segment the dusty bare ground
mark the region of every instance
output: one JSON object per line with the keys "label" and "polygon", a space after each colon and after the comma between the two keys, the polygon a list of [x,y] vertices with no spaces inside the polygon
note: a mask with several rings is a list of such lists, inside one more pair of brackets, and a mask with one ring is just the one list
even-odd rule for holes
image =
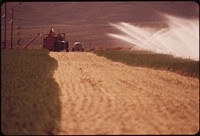
{"label": "dusty bare ground", "polygon": [[92,53],[78,53],[72,52],[68,53],[62,52],[58,53],[52,52],[49,55],[58,61],[58,69],[54,72],[54,77],[60,88],[61,92],[60,98],[62,103],[62,110],[59,134],[185,134],[196,133],[199,129],[199,80],[197,79],[183,76],[170,72],[136,67],[131,67],[121,63],[113,62],[103,57],[99,57]]}

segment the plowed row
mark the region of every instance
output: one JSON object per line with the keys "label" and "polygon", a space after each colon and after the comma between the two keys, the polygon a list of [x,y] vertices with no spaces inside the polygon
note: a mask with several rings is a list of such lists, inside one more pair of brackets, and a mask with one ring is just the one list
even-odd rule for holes
{"label": "plowed row", "polygon": [[58,134],[185,134],[196,133],[199,128],[199,80],[194,78],[187,77],[166,71],[148,69],[137,67],[131,67],[121,63],[111,61],[103,57],[99,57],[92,53],[82,52],[83,53],[71,52],[58,52],[60,53],[51,52],[50,56],[54,58],[58,61],[58,67],[54,74],[54,78],[59,85],[61,93],[60,98],[62,104],[60,128]]}

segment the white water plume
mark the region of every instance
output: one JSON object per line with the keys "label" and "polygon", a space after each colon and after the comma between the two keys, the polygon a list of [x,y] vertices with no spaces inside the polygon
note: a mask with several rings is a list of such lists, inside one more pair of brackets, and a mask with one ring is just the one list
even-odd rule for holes
{"label": "white water plume", "polygon": [[149,27],[147,27],[149,28],[136,26],[129,23],[122,22],[118,24],[114,24],[110,23],[110,25],[118,29],[127,35],[113,34],[108,34],[108,35],[125,41],[131,43],[134,47],[131,49],[135,49],[135,47],[140,49],[147,50],[154,52],[166,54],[170,54],[175,56],[185,58],[189,58],[195,60],[199,60],[199,20],[192,20],[180,18],[168,15],[163,15],[167,20],[168,27],[161,28]]}

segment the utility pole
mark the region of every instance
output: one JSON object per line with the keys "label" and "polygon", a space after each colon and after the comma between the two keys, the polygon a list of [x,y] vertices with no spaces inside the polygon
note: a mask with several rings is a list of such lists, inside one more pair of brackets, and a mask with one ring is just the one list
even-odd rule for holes
{"label": "utility pole", "polygon": [[18,33],[16,34],[18,34],[18,38],[17,43],[19,49],[21,38],[20,39],[21,30],[20,32],[21,26],[17,26],[19,27],[16,29],[18,29]]}
{"label": "utility pole", "polygon": [[7,12],[7,6],[5,1],[5,12],[4,25],[4,30],[5,28],[4,33],[4,49],[6,49],[6,19],[7,15],[6,10]]}
{"label": "utility pole", "polygon": [[14,9],[12,7],[11,16],[11,48],[9,49],[13,49],[13,15]]}

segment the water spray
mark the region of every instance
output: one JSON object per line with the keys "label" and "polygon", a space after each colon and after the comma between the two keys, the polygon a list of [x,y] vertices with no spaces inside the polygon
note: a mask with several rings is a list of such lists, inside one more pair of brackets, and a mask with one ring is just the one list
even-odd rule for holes
{"label": "water spray", "polygon": [[110,36],[131,43],[133,46],[132,50],[134,50],[136,46],[140,49],[146,50],[158,53],[168,54],[173,55],[177,57],[188,58],[195,60],[199,60],[199,20],[193,20],[185,19],[168,15],[162,14],[161,15],[166,18],[168,27],[158,28],[149,27],[149,28],[140,27],[129,23],[122,22],[118,24],[116,24],[110,23],[110,25],[116,28],[124,33],[124,35],[116,34],[107,34]]}

